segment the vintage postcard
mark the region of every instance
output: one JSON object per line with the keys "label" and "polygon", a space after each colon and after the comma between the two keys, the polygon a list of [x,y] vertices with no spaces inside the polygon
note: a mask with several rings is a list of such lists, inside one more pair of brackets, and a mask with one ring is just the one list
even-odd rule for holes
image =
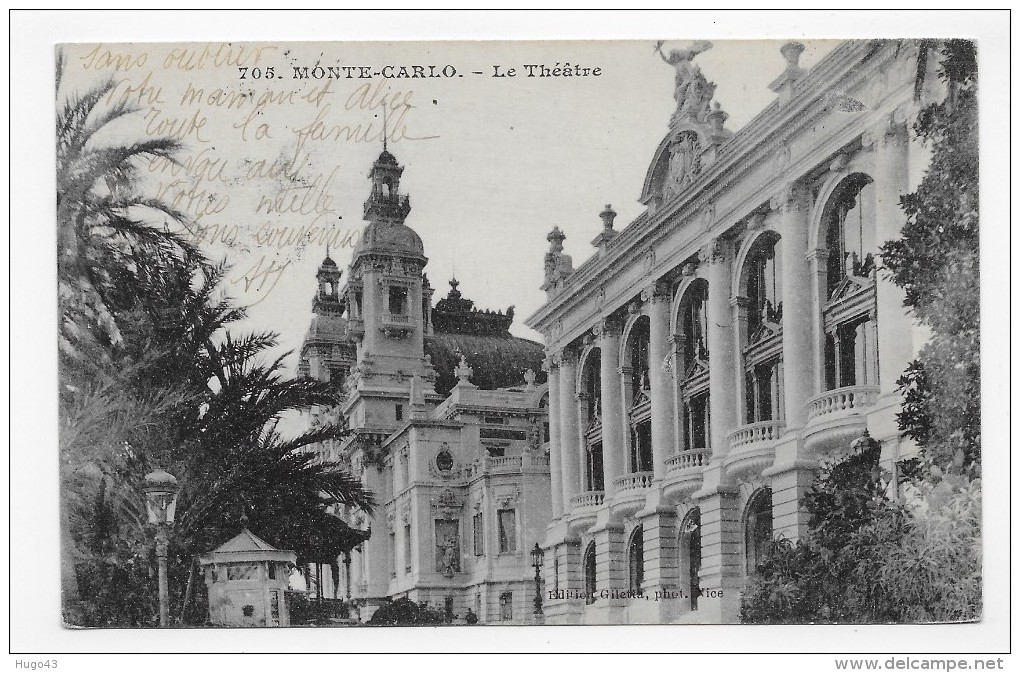
{"label": "vintage postcard", "polygon": [[360,627],[368,625],[856,624],[975,622],[983,617],[978,205],[978,41],[970,39],[706,40],[663,25],[663,39],[606,41],[63,43],[55,48],[62,615],[66,627]]}

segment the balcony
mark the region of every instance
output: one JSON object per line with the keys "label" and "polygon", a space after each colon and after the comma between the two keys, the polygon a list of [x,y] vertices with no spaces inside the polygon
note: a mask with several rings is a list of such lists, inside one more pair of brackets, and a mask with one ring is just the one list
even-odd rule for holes
{"label": "balcony", "polygon": [[775,454],[775,444],[782,435],[785,426],[783,422],[771,420],[744,425],[728,435],[729,452],[722,462],[728,474],[737,478],[759,471],[773,465]]}
{"label": "balcony", "polygon": [[647,491],[653,484],[653,472],[636,472],[619,477],[613,480],[615,492],[612,502],[612,511],[615,516],[626,517],[641,509],[644,505]]}
{"label": "balcony", "polygon": [[413,330],[410,316],[406,314],[383,313],[379,330],[391,338],[400,339],[406,338]]}
{"label": "balcony", "polygon": [[523,456],[504,456],[498,457],[486,456],[485,460],[486,466],[486,470],[490,473],[515,473],[520,472],[523,464]]}
{"label": "balcony", "polygon": [[570,510],[568,514],[568,525],[572,532],[579,534],[585,532],[595,524],[598,510],[605,504],[605,491],[589,491],[578,494],[570,499]]}
{"label": "balcony", "polygon": [[807,423],[804,433],[805,448],[820,455],[848,445],[866,429],[866,414],[878,399],[879,391],[878,386],[849,386],[828,391],[811,399],[806,403]]}
{"label": "balcony", "polygon": [[666,460],[666,473],[663,485],[663,496],[674,503],[678,503],[700,488],[702,481],[702,469],[709,463],[711,456],[711,450],[706,448],[686,450],[671,457]]}

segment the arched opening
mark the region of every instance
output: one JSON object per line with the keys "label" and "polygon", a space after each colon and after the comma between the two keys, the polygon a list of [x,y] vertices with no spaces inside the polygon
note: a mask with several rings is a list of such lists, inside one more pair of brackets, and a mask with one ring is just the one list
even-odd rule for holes
{"label": "arched opening", "polygon": [[748,575],[755,574],[765,558],[773,539],[773,520],[772,493],[770,488],[764,487],[754,493],[749,502],[745,519],[745,535],[746,569]]}
{"label": "arched opening", "polygon": [[703,450],[709,448],[710,424],[709,355],[707,345],[707,307],[709,287],[705,279],[696,279],[690,284],[679,305],[678,326],[681,344],[682,369],[679,373],[680,389],[680,408],[682,427],[682,447],[686,450]]}
{"label": "arched opening", "polygon": [[629,590],[635,593],[640,593],[644,577],[643,531],[642,526],[638,526],[631,535],[628,545],[628,568]]}
{"label": "arched opening", "polygon": [[639,316],[631,327],[626,344],[627,364],[629,371],[630,408],[629,412],[630,440],[629,471],[633,473],[653,471],[653,457],[651,437],[651,400],[649,383],[650,321],[647,316]]}
{"label": "arched opening", "polygon": [[580,395],[584,416],[582,420],[585,428],[584,437],[585,463],[585,491],[605,491],[604,481],[601,395],[601,350],[593,347],[588,353],[582,365]]}
{"label": "arched opening", "polygon": [[822,213],[828,251],[826,266],[826,303],[823,308],[825,377],[825,389],[878,384],[877,316],[874,309],[875,295],[875,253],[877,249],[875,218],[874,189],[871,179],[863,174],[853,174],[845,179],[833,193]]}
{"label": "arched opening", "polygon": [[830,297],[843,279],[854,276],[863,277],[869,276],[875,267],[874,255],[876,251],[874,190],[871,179],[863,174],[854,174],[845,179],[833,195],[826,209],[826,243],[829,253],[827,261],[827,289]]}
{"label": "arched opening", "polygon": [[698,610],[698,600],[701,594],[700,581],[699,575],[701,566],[701,548],[700,509],[695,506],[684,518],[680,527],[680,539],[681,567],[682,575],[681,579],[688,593],[690,610]]}
{"label": "arched opening", "polygon": [[740,284],[741,299],[739,303],[743,352],[745,391],[745,423],[753,423],[782,420],[782,294],[780,260],[778,253],[779,235],[774,232],[766,232],[755,240],[746,257],[742,269]]}
{"label": "arched opening", "polygon": [[388,200],[392,198],[394,194],[393,183],[392,178],[387,176],[382,181],[382,194],[383,198]]}
{"label": "arched opening", "polygon": [[584,587],[586,604],[591,604],[595,602],[596,582],[596,574],[597,568],[596,563],[595,544],[593,540],[588,546],[583,557]]}

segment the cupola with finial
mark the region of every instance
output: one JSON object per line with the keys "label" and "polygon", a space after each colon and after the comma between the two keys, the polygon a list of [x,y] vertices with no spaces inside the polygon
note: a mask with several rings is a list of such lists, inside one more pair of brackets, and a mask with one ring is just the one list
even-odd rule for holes
{"label": "cupola with finial", "polygon": [[384,147],[383,151],[373,164],[368,177],[371,181],[371,193],[364,205],[364,218],[369,221],[386,221],[396,223],[403,223],[410,211],[409,197],[399,192],[399,184],[403,169],[398,163],[394,155]]}
{"label": "cupola with finial", "polygon": [[342,273],[335,262],[329,255],[328,246],[326,256],[320,265],[316,275],[318,287],[313,303],[313,312],[318,314],[331,313],[343,313],[343,306],[339,294],[339,286]]}

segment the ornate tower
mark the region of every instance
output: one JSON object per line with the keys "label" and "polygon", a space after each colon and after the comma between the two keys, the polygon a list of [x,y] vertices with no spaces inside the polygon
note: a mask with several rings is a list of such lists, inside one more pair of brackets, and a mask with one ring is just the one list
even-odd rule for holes
{"label": "ornate tower", "polygon": [[312,306],[313,318],[308,332],[302,345],[299,362],[299,373],[333,383],[342,391],[355,359],[355,346],[350,332],[349,321],[345,315],[345,300],[339,289],[341,272],[334,260],[330,258],[327,250],[327,255],[321,264],[316,275],[318,283]]}
{"label": "ornate tower", "polygon": [[426,394],[432,391],[435,373],[424,354],[426,323],[423,270],[427,262],[421,238],[404,222],[410,211],[410,200],[398,190],[403,169],[392,154],[384,149],[370,169],[371,192],[364,205],[364,218],[368,223],[353,253],[345,299],[359,336],[356,367],[351,375],[352,396],[348,410],[352,425],[381,430],[394,430],[406,417],[409,402],[411,377],[418,375],[422,380]]}

